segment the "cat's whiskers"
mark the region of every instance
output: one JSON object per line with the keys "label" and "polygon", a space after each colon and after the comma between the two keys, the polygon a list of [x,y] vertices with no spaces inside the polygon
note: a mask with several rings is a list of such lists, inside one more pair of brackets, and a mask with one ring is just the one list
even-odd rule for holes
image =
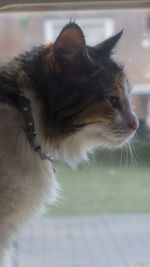
{"label": "cat's whiskers", "polygon": [[130,154],[131,164],[131,168],[132,166],[134,170],[137,171],[138,163],[138,157],[136,152],[135,151],[134,146],[133,148],[133,143],[131,142],[133,142],[131,138],[129,144],[128,142],[128,147]]}
{"label": "cat's whiskers", "polygon": [[128,169],[129,161],[129,153],[128,146],[127,142],[124,146],[125,152],[125,168]]}
{"label": "cat's whiskers", "polygon": [[123,149],[120,149],[120,158],[119,165],[121,169],[122,166],[122,157]]}
{"label": "cat's whiskers", "polygon": [[136,150],[135,149],[134,142],[133,144],[134,140],[133,137],[130,141],[130,144],[132,148],[134,154],[137,161],[137,162],[141,160],[141,159]]}
{"label": "cat's whiskers", "polygon": [[128,144],[128,149],[130,157],[130,162],[131,168],[132,166],[135,170],[136,169],[136,165],[137,163],[133,153],[132,148],[130,142]]}
{"label": "cat's whiskers", "polygon": [[113,160],[113,150],[109,151],[110,153],[110,162],[112,166]]}

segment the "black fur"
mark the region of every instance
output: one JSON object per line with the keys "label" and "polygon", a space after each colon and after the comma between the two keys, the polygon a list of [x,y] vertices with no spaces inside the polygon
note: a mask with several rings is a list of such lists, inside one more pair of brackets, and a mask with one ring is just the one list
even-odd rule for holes
{"label": "black fur", "polygon": [[[51,120],[52,124],[55,127],[59,125],[59,130],[63,128],[67,131],[74,130],[75,125],[74,122],[76,118],[82,111],[87,98],[103,100],[110,91],[111,90],[115,90],[114,85],[116,73],[120,75],[120,81],[122,78],[123,73],[121,67],[111,59],[110,54],[112,49],[121,36],[121,32],[117,35],[102,43],[102,50],[101,46],[91,47],[86,47],[83,34],[80,28],[75,24],[71,23],[64,28],[54,45],[54,52],[57,44],[61,38],[62,33],[70,27],[74,27],[79,33],[81,40],[82,47],[81,47],[79,52],[72,56],[70,51],[65,50],[65,56],[63,50],[61,52],[56,50],[55,55],[56,64],[60,66],[61,71],[57,72],[55,68],[48,73],[43,70],[45,70],[44,65],[46,61],[46,56],[44,46],[34,48],[30,51],[23,54],[15,58],[5,66],[1,67],[0,76],[0,95],[3,94],[10,98],[16,103],[16,107],[18,107],[17,98],[18,90],[21,90],[21,76],[23,72],[28,81],[29,89],[34,91],[35,96],[43,102],[45,109],[45,120]],[[61,60],[64,58],[65,61]]]}

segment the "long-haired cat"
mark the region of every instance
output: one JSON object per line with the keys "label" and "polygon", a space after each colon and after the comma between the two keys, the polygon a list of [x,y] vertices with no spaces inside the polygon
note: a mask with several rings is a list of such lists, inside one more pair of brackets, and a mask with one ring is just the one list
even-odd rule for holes
{"label": "long-haired cat", "polygon": [[55,43],[35,48],[31,51],[17,57],[1,68],[0,73],[0,266],[3,267],[4,252],[8,249],[11,239],[25,221],[41,208],[46,201],[52,202],[55,198],[57,193],[57,184],[55,178],[52,161],[48,159],[48,153],[52,156],[58,156],[62,159],[67,159],[73,161],[79,161],[83,159],[87,159],[87,152],[94,147],[100,146],[115,147],[127,142],[134,134],[138,126],[138,121],[130,103],[129,94],[130,88],[122,67],[115,62],[111,57],[112,50],[122,35],[122,32],[93,47],[86,46],[84,35],[82,31],[78,25],[70,22],[61,32]]}

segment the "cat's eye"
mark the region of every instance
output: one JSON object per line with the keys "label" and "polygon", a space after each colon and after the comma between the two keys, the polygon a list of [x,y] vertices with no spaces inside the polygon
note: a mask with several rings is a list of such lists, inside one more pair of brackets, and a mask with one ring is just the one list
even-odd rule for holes
{"label": "cat's eye", "polygon": [[115,96],[107,96],[107,98],[113,107],[116,107],[118,105],[119,101],[119,97]]}

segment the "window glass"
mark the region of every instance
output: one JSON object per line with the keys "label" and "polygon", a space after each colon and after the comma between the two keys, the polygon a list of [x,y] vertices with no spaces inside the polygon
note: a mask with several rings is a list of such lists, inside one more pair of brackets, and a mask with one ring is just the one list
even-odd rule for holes
{"label": "window glass", "polygon": [[131,10],[107,10],[64,12],[17,13],[0,15],[0,58],[2,64],[7,62],[13,57],[36,46],[54,41],[63,26],[70,21],[76,21],[84,30],[88,45],[95,45],[123,29],[124,33],[113,56],[120,62],[124,64],[132,89],[132,101],[140,122],[140,126],[134,139],[129,145],[125,145],[122,149],[110,150],[98,148],[90,158],[90,162],[81,164],[75,170],[70,168],[66,163],[55,160],[56,175],[62,189],[59,200],[52,206],[46,205],[46,213],[34,222],[29,223],[14,242],[13,246],[15,259],[12,267],[50,267],[81,267],[85,266],[94,267],[150,267],[150,140],[150,9],[133,9]]}

